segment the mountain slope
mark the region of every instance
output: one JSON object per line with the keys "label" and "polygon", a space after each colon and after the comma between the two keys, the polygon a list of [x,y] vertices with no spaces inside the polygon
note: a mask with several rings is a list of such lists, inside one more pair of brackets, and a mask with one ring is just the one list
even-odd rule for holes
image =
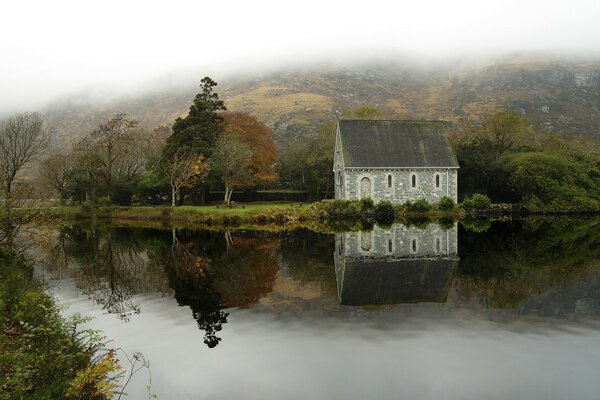
{"label": "mountain slope", "polygon": [[[217,91],[230,111],[249,111],[274,129],[276,141],[281,144],[297,136],[312,134],[319,125],[340,115],[344,109],[376,104],[391,118],[422,119],[443,119],[457,122],[464,119],[478,118],[497,108],[514,109],[524,114],[532,121],[554,130],[600,138],[600,63],[536,61],[505,61],[482,67],[457,68],[450,66],[428,69],[394,63],[343,68],[281,72],[247,78],[220,82]],[[139,120],[142,126],[149,127],[171,123],[176,117],[185,115],[198,87],[183,90],[170,90],[103,103],[84,104],[77,98],[56,104],[44,112],[48,122],[57,129],[62,142],[72,143],[85,135],[99,123],[117,112],[123,112]]]}

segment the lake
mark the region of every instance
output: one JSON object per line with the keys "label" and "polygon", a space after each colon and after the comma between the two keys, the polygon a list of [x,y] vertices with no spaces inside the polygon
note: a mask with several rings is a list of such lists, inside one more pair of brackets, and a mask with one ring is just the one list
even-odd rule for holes
{"label": "lake", "polygon": [[[599,399],[600,383],[600,218],[532,218],[517,221],[375,226],[363,231],[328,234],[302,230],[283,231],[155,229],[78,224],[56,230],[52,240],[42,249],[44,261],[36,271],[49,285],[59,303],[68,305],[67,314],[76,312],[94,317],[87,327],[101,330],[111,341],[110,346],[120,348],[129,354],[140,351],[151,363],[152,391],[164,399]],[[144,398],[148,375],[141,371],[127,388],[130,399]]]}

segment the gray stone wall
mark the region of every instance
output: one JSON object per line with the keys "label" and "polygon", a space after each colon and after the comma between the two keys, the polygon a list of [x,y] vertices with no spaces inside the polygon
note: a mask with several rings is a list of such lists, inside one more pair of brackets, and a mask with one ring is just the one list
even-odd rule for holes
{"label": "gray stone wall", "polygon": [[336,250],[335,258],[342,262],[349,260],[364,259],[374,259],[418,257],[436,257],[457,256],[458,250],[457,223],[450,230],[443,230],[439,225],[433,224],[428,225],[426,229],[422,229],[396,224],[389,228],[374,227],[373,231],[349,232],[336,235]]}
{"label": "gray stone wall", "polygon": [[[336,198],[345,199],[358,199],[364,197],[366,193],[376,202],[387,200],[397,204],[402,204],[409,200],[413,201],[420,198],[425,198],[431,203],[437,203],[441,197],[448,196],[457,201],[457,169],[435,168],[430,169],[410,169],[368,170],[346,169],[343,173],[341,185],[336,186]],[[365,191],[365,182],[369,183],[370,188]],[[413,174],[415,178],[415,186],[412,185]],[[439,179],[439,186],[436,185],[436,179]],[[338,182],[336,174],[336,185]]]}

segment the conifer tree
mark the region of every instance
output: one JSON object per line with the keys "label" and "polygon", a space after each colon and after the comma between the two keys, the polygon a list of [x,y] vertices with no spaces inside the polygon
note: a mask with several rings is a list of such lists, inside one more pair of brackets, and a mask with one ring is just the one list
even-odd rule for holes
{"label": "conifer tree", "polygon": [[167,144],[164,153],[164,157],[169,160],[173,158],[175,154],[182,152],[191,152],[209,158],[219,136],[223,130],[223,119],[218,112],[226,110],[224,102],[218,98],[218,94],[214,92],[214,88],[218,84],[209,77],[206,77],[201,80],[201,92],[197,94],[189,110],[189,114],[184,118],[177,118],[172,128],[173,134],[167,140]]}

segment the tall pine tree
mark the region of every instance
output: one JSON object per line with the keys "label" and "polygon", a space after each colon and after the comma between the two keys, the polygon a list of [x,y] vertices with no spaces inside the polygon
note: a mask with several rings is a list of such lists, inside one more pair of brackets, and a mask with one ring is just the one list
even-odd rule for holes
{"label": "tall pine tree", "polygon": [[184,118],[177,118],[172,128],[173,134],[168,138],[164,153],[165,159],[172,159],[175,154],[182,151],[194,153],[209,158],[219,136],[223,130],[223,119],[218,112],[227,110],[224,103],[213,90],[217,83],[209,77],[206,77],[201,80],[201,92],[197,94],[189,110],[189,114]]}
{"label": "tall pine tree", "polygon": [[[224,103],[213,90],[217,83],[209,77],[201,79],[201,92],[197,94],[186,118],[177,118],[172,128],[173,133],[167,140],[163,155],[163,162],[170,162],[179,154],[189,154],[202,155],[205,159],[210,157],[219,137],[223,133],[224,127],[223,118],[219,115],[219,111],[227,111]],[[209,192],[209,186],[205,185],[198,190],[192,190],[192,202],[204,204],[208,202]],[[208,182],[214,181],[214,177],[209,175]],[[183,187],[180,199],[184,198]]]}

